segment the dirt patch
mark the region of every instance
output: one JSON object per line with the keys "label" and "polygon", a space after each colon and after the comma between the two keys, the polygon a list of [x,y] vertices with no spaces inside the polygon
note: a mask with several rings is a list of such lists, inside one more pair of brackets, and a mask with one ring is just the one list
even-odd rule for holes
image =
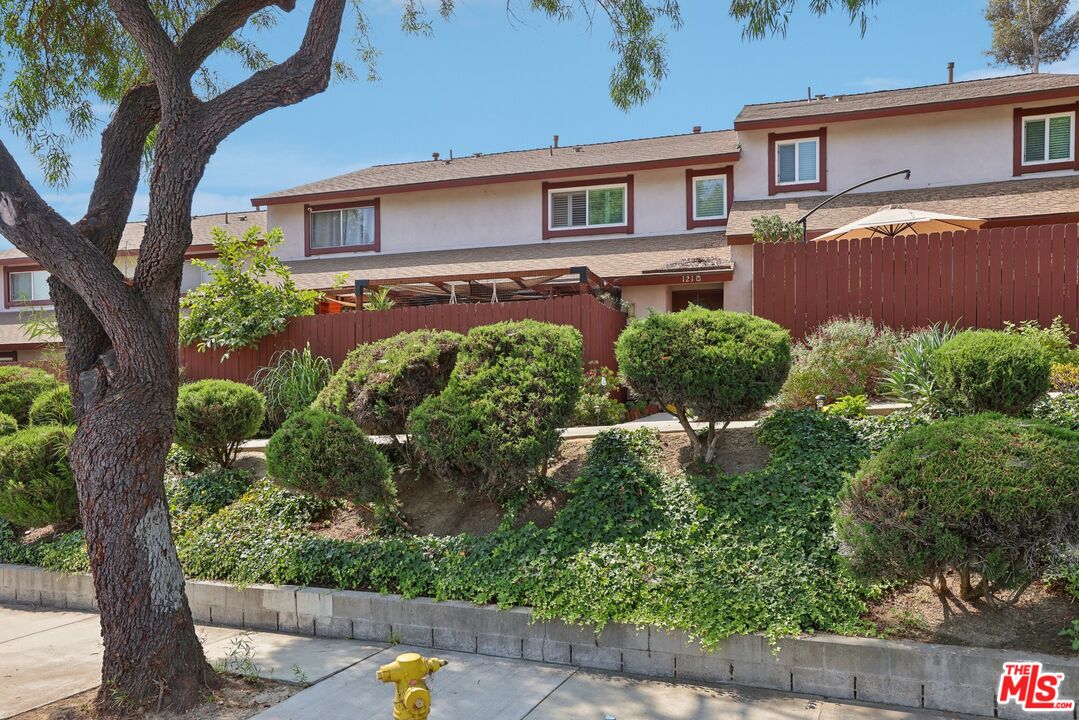
{"label": "dirt patch", "polygon": [[[262,680],[250,681],[230,676],[221,676],[222,685],[207,702],[185,713],[165,712],[136,713],[130,716],[152,720],[242,720],[253,716],[285,700],[302,689],[296,685]],[[13,720],[87,720],[98,717],[91,708],[97,692],[96,688],[15,716]]]}
{"label": "dirt patch", "polygon": [[[1035,582],[1020,598],[1017,604],[993,610],[980,601],[966,603],[955,597],[944,604],[929,587],[913,586],[899,590],[873,604],[867,619],[874,623],[882,636],[953,645],[1012,649],[1074,656],[1069,639],[1059,635],[1060,631],[1079,616],[1079,602],[1062,593],[1054,592]],[[959,590],[958,578],[954,574],[948,577],[949,586],[955,595]]]}

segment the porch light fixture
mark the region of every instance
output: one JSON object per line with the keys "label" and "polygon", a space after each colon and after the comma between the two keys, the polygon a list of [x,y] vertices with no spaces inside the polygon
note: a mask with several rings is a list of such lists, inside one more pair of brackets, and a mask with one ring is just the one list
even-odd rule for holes
{"label": "porch light fixture", "polygon": [[849,187],[829,197],[811,209],[797,221],[802,227],[802,239],[803,243],[808,242],[808,218],[821,208],[837,198],[842,196],[854,190],[879,181],[900,175],[905,175],[904,179],[909,180],[911,173],[910,169],[902,170],[882,175],[862,182]]}

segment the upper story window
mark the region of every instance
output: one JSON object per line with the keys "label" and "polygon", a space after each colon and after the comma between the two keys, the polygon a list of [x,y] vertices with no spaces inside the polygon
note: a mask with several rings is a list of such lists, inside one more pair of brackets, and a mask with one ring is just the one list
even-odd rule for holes
{"label": "upper story window", "polygon": [[1014,111],[1014,131],[1013,170],[1015,175],[1026,173],[1071,169],[1079,170],[1076,154],[1076,120],[1079,104],[1025,109],[1019,108]]}
{"label": "upper story window", "polygon": [[306,255],[336,252],[352,252],[375,251],[379,250],[379,201],[377,200],[331,206],[307,206]]}
{"label": "upper story window", "polygon": [[626,186],[622,184],[605,187],[550,192],[550,208],[551,229],[579,227],[614,226],[624,225],[626,214]]}
{"label": "upper story window", "polygon": [[632,232],[632,177],[625,177],[573,183],[543,183],[543,238],[566,235],[580,235],[622,232]]}
{"label": "upper story window", "polygon": [[1072,160],[1074,156],[1073,127],[1075,116],[1074,112],[1023,118],[1023,163],[1030,164]]}
{"label": "upper story window", "polygon": [[732,194],[732,168],[728,167],[720,169],[686,170],[687,228],[692,229],[696,227],[719,226],[726,225]]}
{"label": "upper story window", "polygon": [[791,133],[770,133],[768,137],[769,141],[769,194],[809,190],[825,190],[826,158],[826,128],[816,130]]}
{"label": "upper story window", "polygon": [[7,277],[7,284],[8,290],[7,299],[9,304],[41,303],[50,301],[48,282],[49,272],[42,270],[34,270],[30,271],[11,271]]}
{"label": "upper story window", "polygon": [[819,142],[816,138],[802,140],[795,140],[776,144],[776,163],[777,171],[776,180],[777,184],[787,184],[817,182],[819,175],[818,154]]}

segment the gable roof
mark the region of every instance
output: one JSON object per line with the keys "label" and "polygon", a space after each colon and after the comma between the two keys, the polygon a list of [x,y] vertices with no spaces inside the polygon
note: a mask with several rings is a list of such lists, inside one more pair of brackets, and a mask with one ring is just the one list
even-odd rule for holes
{"label": "gable roof", "polygon": [[735,130],[779,127],[832,120],[836,121],[860,119],[890,115],[910,114],[1016,102],[1079,96],[1079,74],[1026,74],[873,92],[828,96],[818,98],[745,105],[735,120]]}
{"label": "gable roof", "polygon": [[[988,220],[1069,214],[1079,212],[1079,174],[975,184],[865,193],[854,193],[838,197],[809,217],[809,231],[829,231],[860,219],[889,205],[893,205]],[[777,215],[786,221],[795,221],[819,203],[822,195],[796,198],[736,201],[732,204],[726,234],[735,242],[753,234],[751,219],[764,215]],[[1046,224],[1054,221],[1051,217],[1045,217]]]}
{"label": "gable roof", "polygon": [[[196,216],[191,218],[192,242],[187,252],[196,252],[208,250],[212,245],[211,230],[216,227],[221,227],[236,235],[242,235],[252,227],[257,227],[265,229],[266,215],[265,211],[249,210],[240,212],[229,212]],[[146,224],[144,221],[126,223],[118,250],[118,256],[136,254],[141,245]],[[0,251],[0,264],[15,264],[22,260],[34,262],[20,250],[14,248]]]}
{"label": "gable roof", "polygon": [[577,176],[655,167],[672,167],[695,163],[717,163],[737,160],[739,153],[737,134],[732,130],[725,130],[592,144],[523,150],[375,166],[268,194],[252,199],[254,206],[311,200],[326,200],[338,197],[537,179]]}

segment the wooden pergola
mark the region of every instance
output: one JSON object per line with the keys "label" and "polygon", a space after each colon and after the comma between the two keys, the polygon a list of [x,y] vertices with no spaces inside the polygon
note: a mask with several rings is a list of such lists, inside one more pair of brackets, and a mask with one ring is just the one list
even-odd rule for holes
{"label": "wooden pergola", "polygon": [[364,279],[356,280],[352,288],[336,288],[325,291],[326,297],[348,308],[363,309],[363,303],[369,301],[372,293],[386,290],[395,307],[446,304],[503,303],[545,299],[568,295],[608,292],[617,295],[618,289],[585,267],[576,267],[543,269],[539,270],[452,274],[418,277],[404,277],[372,280]]}

